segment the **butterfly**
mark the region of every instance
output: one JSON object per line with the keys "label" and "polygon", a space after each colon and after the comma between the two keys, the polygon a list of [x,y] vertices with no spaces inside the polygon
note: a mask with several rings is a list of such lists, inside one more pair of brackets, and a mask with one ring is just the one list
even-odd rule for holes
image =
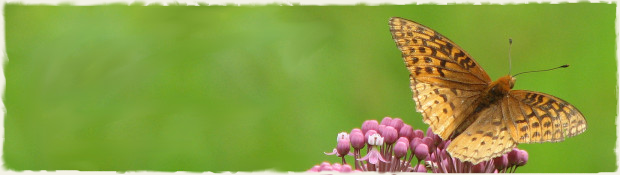
{"label": "butterfly", "polygon": [[512,90],[516,79],[510,75],[504,76],[495,81],[491,81],[490,77],[470,55],[452,41],[435,31],[416,22],[398,17],[392,17],[389,22],[391,34],[397,46],[401,52],[406,66],[410,73],[410,81],[417,112],[422,114],[424,123],[428,124],[434,133],[438,135],[444,140],[452,139],[447,149],[451,156],[475,164],[500,156],[510,151],[520,143],[558,142],[570,137],[583,133],[586,129],[586,121],[582,113],[572,105],[557,97],[539,92],[524,90]]}

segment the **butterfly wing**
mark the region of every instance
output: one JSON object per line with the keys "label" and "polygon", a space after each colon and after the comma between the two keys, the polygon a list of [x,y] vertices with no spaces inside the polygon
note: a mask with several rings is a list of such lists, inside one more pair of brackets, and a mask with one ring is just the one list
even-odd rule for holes
{"label": "butterfly wing", "polygon": [[488,86],[491,80],[487,74],[472,57],[452,41],[431,29],[415,22],[401,18],[393,17],[389,23],[392,36],[401,52],[405,63],[410,73],[411,86],[417,111],[422,113],[424,122],[430,125],[431,129],[443,139],[447,139],[458,126],[471,111],[471,107],[475,100]]}
{"label": "butterfly wing", "polygon": [[572,105],[565,101],[554,96],[538,92],[522,90],[514,90],[509,93],[510,116],[512,136],[518,143],[530,143],[553,142],[563,141],[565,138],[577,135],[585,131],[587,123],[582,113]]}
{"label": "butterfly wing", "polygon": [[497,103],[493,104],[476,114],[479,116],[465,131],[452,140],[447,149],[451,156],[459,159],[462,161],[469,161],[475,164],[504,154],[512,150],[517,144],[513,138],[509,129],[509,127],[512,123],[510,121],[509,102],[509,98],[504,98]]}
{"label": "butterfly wing", "polygon": [[506,97],[479,112],[476,120],[462,133],[452,140],[447,150],[452,156],[458,158],[463,161],[469,161],[475,164],[504,154],[508,152],[519,143],[548,142],[557,142],[562,141],[567,137],[575,136],[585,131],[586,127],[586,121],[582,114],[573,106],[561,99],[544,93],[522,90],[512,90]]}

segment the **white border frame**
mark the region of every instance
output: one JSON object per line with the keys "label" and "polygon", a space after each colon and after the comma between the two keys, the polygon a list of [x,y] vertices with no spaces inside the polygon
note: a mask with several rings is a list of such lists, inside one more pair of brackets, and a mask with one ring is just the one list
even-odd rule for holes
{"label": "white border frame", "polygon": [[[135,2],[145,2],[145,6],[157,1],[167,7],[169,3],[176,3],[187,4],[187,6],[199,6],[198,2],[213,5],[224,5],[228,4],[247,5],[261,5],[278,3],[284,5],[291,5],[295,4],[304,5],[353,5],[362,3],[366,5],[381,5],[392,4],[396,5],[413,4],[434,4],[438,5],[457,4],[468,4],[481,5],[482,3],[489,4],[522,4],[548,2],[552,4],[584,2],[576,0],[560,1],[556,0],[548,1],[534,0],[536,1],[516,0],[495,0],[492,2],[488,1],[470,0],[422,0],[418,1],[408,0],[315,0],[298,0],[290,1],[286,0],[282,1],[256,0],[215,0],[199,1],[177,0],[157,0],[159,1],[149,0],[142,1],[130,0],[97,0],[25,0],[13,1],[9,0],[0,2],[0,54],[3,58],[2,66],[0,66],[0,94],[2,98],[0,102],[0,134],[2,137],[2,144],[0,144],[0,156],[3,156],[4,134],[4,117],[7,112],[4,103],[4,96],[6,81],[4,74],[4,65],[8,63],[9,59],[6,53],[4,10],[5,3],[18,2],[27,5],[45,4],[46,5],[69,4],[77,6],[82,6],[103,5],[113,3],[124,3],[131,4]],[[61,173],[80,174],[84,173],[89,174],[116,173],[116,171],[88,171],[88,172],[72,170],[54,171],[50,172],[46,171],[27,171],[19,172],[8,170],[4,167],[3,159],[0,159],[0,164],[2,164],[2,170],[0,170],[3,174],[23,174],[46,173],[58,174]],[[620,10],[620,5],[617,0],[609,1],[604,1],[590,0],[591,3],[616,3],[616,53],[617,67],[620,68],[618,45],[618,37],[619,31],[618,18]],[[225,172],[220,174],[244,174],[251,173],[266,174],[285,173],[266,170],[265,171],[247,172],[235,172],[237,173]],[[620,169],[620,156],[618,146],[620,146],[620,139],[617,139],[615,151],[616,153],[616,164]],[[168,172],[134,171],[128,171],[124,173],[137,173],[160,174]],[[617,136],[620,136],[620,121],[616,115],[616,128]],[[618,84],[616,86],[616,100],[620,98]],[[620,73],[616,72],[617,82],[620,82]],[[333,172],[319,173],[320,174],[341,174]],[[617,114],[620,114],[620,107],[617,107]],[[353,173],[356,174],[376,174],[374,173]],[[181,172],[176,172],[177,173],[189,174],[189,172]],[[211,172],[203,172],[209,174],[215,174]],[[290,174],[294,172],[289,172],[285,174]],[[601,173],[605,175],[611,173]],[[313,165],[308,165],[309,168]]]}

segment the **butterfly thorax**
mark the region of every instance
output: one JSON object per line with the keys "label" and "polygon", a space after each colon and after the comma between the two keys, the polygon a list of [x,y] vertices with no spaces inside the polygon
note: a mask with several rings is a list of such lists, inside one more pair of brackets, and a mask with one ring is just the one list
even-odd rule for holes
{"label": "butterfly thorax", "polygon": [[506,75],[491,83],[481,96],[479,103],[475,109],[473,113],[476,113],[492,104],[496,103],[499,99],[501,99],[506,96],[513,87],[516,79],[510,75]]}
{"label": "butterfly thorax", "polygon": [[508,94],[511,89],[513,88],[515,80],[517,80],[515,78],[509,75],[508,75],[501,77],[497,80],[491,83],[488,87],[484,92],[484,94],[489,101],[493,101],[497,99],[497,98],[501,98]]}
{"label": "butterfly thorax", "polygon": [[516,80],[515,78],[509,75],[506,75],[493,82],[484,90],[482,94],[480,94],[480,98],[473,103],[475,107],[471,113],[468,118],[467,118],[459,125],[455,131],[450,137],[453,138],[459,135],[473,123],[479,116],[479,112],[483,110],[496,103],[507,95],[513,87]]}

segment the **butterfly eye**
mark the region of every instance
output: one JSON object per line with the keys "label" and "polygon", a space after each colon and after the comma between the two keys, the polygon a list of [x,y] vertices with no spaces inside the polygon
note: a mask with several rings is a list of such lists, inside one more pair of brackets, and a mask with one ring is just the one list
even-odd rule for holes
{"label": "butterfly eye", "polygon": [[493,86],[490,90],[490,92],[494,92],[497,91],[497,87],[499,86],[495,85],[497,86]]}

